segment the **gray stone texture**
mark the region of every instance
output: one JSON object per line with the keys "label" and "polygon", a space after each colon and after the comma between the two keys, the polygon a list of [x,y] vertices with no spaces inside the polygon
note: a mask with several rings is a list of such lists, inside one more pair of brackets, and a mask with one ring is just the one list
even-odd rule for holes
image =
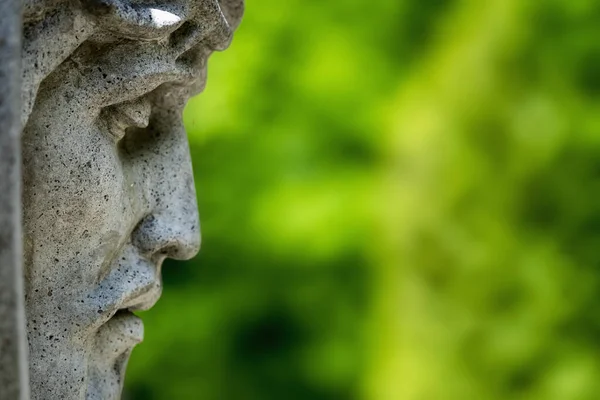
{"label": "gray stone texture", "polygon": [[143,324],[131,311],[146,310],[156,302],[161,292],[161,265],[165,258],[188,259],[197,253],[200,242],[198,214],[187,138],[180,116],[188,98],[204,89],[207,59],[213,51],[226,49],[243,13],[243,0],[177,0],[163,1],[111,0],[28,0],[24,2],[22,61],[22,123],[24,256],[25,264],[25,302],[29,348],[29,366],[32,400],[119,399],[126,366],[132,348],[143,339]]}
{"label": "gray stone texture", "polygon": [[26,348],[26,340],[24,324],[22,270],[21,218],[21,182],[20,169],[21,163],[19,138],[20,134],[20,67],[21,7],[20,0],[1,0],[0,5],[0,400],[24,400],[28,398]]}

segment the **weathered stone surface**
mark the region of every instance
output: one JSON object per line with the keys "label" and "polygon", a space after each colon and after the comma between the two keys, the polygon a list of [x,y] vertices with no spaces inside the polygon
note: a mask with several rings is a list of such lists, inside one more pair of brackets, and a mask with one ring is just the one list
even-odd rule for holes
{"label": "weathered stone surface", "polygon": [[119,399],[126,365],[132,349],[143,337],[143,324],[130,311],[150,309],[161,293],[160,269],[164,258],[187,259],[199,250],[199,222],[187,139],[180,117],[187,98],[204,87],[207,59],[213,51],[226,49],[243,11],[242,0],[184,0],[147,2],[119,0],[29,0],[25,2],[23,49],[23,82],[21,119],[23,123],[24,241],[27,321],[32,399]]}
{"label": "weathered stone surface", "polygon": [[19,143],[20,127],[20,55],[21,7],[20,0],[2,0],[0,4],[0,400],[24,400],[28,398],[27,383],[26,340],[24,322],[22,277],[21,206],[20,147]]}

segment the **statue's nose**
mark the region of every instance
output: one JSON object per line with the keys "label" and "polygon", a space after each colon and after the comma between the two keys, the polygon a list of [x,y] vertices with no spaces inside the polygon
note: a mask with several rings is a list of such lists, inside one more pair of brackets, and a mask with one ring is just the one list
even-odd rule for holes
{"label": "statue's nose", "polygon": [[191,258],[196,255],[200,247],[200,236],[198,218],[193,216],[198,214],[195,209],[185,208],[174,212],[163,210],[151,214],[144,218],[137,228],[134,234],[134,243],[140,250],[145,255],[149,258],[171,258],[179,260],[186,260]]}
{"label": "statue's nose", "polygon": [[200,226],[190,153],[186,134],[179,117],[172,117],[176,113],[166,112],[156,116],[147,130],[147,135],[141,150],[136,156],[136,176],[144,182],[147,206],[146,215],[134,230],[133,237],[134,244],[147,258],[172,258],[182,260],[192,258],[200,249]]}

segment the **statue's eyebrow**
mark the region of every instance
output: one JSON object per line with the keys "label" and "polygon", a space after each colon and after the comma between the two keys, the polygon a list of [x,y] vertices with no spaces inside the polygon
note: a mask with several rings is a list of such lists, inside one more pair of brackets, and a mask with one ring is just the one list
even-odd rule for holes
{"label": "statue's eyebrow", "polygon": [[124,1],[114,0],[84,0],[83,5],[90,13],[98,18],[98,28],[105,29],[132,39],[151,40],[159,39],[167,36],[179,27],[188,16],[188,10],[175,4],[151,5],[135,4],[128,0]]}

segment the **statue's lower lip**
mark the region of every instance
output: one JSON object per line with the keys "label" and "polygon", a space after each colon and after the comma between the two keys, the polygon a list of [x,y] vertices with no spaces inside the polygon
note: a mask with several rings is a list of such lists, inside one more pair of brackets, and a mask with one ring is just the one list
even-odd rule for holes
{"label": "statue's lower lip", "polygon": [[144,333],[144,328],[142,320],[131,312],[127,310],[119,310],[116,314],[103,325],[101,329],[102,333],[100,335],[101,340],[109,341],[108,346],[116,344],[120,347],[131,347],[143,341]]}
{"label": "statue's lower lip", "polygon": [[143,128],[147,127],[149,123],[151,108],[150,102],[146,98],[141,98],[134,102],[128,102],[118,105],[115,110],[117,117],[125,126]]}

